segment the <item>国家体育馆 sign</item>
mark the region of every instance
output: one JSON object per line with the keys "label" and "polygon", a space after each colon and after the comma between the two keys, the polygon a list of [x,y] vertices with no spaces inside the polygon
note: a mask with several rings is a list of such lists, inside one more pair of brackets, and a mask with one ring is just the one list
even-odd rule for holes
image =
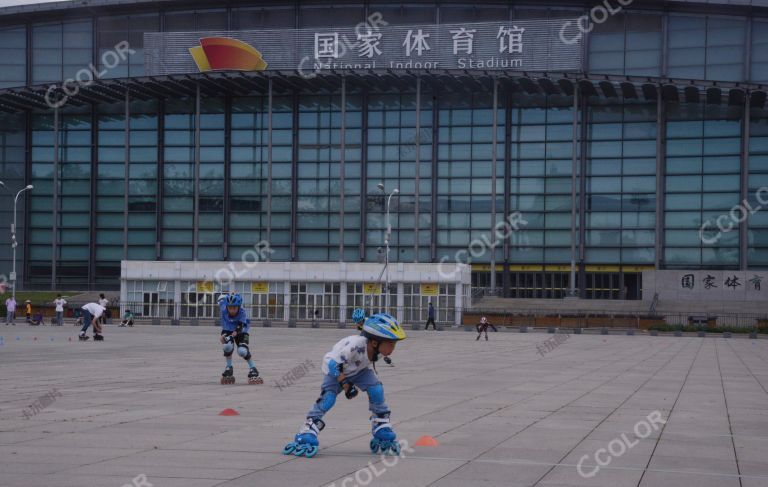
{"label": "\u56fd\u5bb6\u4f53\u80b2\u9986 sign", "polygon": [[[144,50],[147,76],[190,73],[211,69],[244,69],[226,65],[234,59],[254,57],[253,70],[282,70],[310,72],[324,70],[446,69],[536,71],[567,71],[581,69],[581,43],[568,44],[561,42],[560,33],[566,24],[564,20],[527,20],[515,21],[435,25],[361,26],[300,29],[272,29],[266,30],[144,33]],[[191,52],[206,49],[204,69]],[[207,39],[217,40],[219,45],[207,49],[203,42]],[[237,50],[237,43],[242,47],[236,54],[222,53],[222,49]]]}

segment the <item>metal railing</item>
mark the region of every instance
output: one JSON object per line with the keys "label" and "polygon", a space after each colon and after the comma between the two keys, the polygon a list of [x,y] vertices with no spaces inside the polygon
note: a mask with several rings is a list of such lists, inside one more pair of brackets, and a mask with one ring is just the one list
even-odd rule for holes
{"label": "metal railing", "polygon": [[499,309],[480,307],[462,310],[465,322],[472,317],[485,315],[503,325],[518,325],[555,324],[572,327],[621,327],[636,328],[649,323],[674,327],[692,327],[698,322],[697,318],[703,315],[707,317],[707,324],[700,327],[713,329],[724,328],[748,329],[768,327],[768,313],[711,312],[705,313],[695,310],[668,312],[663,311],[652,313],[645,309],[603,310],[585,309],[573,309],[566,311],[551,309],[544,310],[536,308]]}
{"label": "metal railing", "polygon": [[[352,322],[351,316],[355,306],[347,306],[343,309],[337,305],[309,305],[289,304],[287,317],[284,304],[245,304],[244,306],[252,322],[266,320],[285,322],[291,320],[299,322],[316,322],[327,323]],[[218,304],[195,304],[166,302],[162,303],[124,302],[115,307],[121,317],[129,309],[136,319],[191,320],[217,322],[220,316],[220,308]],[[427,307],[399,307],[391,305],[389,312],[398,316],[410,326],[415,322],[422,325],[427,321]],[[447,325],[454,324],[464,310],[454,308],[435,307],[435,322]],[[367,315],[385,311],[385,308],[365,307]]]}
{"label": "metal railing", "polygon": [[[768,328],[768,313],[711,312],[706,314],[696,310],[652,313],[647,309],[636,308],[616,310],[572,309],[565,311],[555,309],[525,308],[506,309],[478,306],[461,308],[436,308],[436,323],[445,326],[453,326],[458,321],[466,325],[475,325],[484,314],[496,326],[618,327],[633,328],[645,327],[649,324],[671,327],[695,327],[712,329],[725,328],[741,329]],[[220,316],[220,309],[218,305],[205,304],[125,302],[112,305],[108,309],[108,314],[113,323],[121,320],[126,311],[130,310],[135,320],[149,320],[162,323],[194,322],[198,324],[217,324]],[[289,305],[289,314],[285,316],[283,305],[245,305],[252,323],[269,322],[319,323],[336,324],[341,322],[351,324],[351,315],[354,307],[325,306]],[[426,322],[427,309],[422,307],[404,307],[392,307],[391,312],[399,316],[406,327],[417,325],[422,329]],[[56,314],[54,305],[33,306],[33,315],[41,314],[45,324],[51,323]],[[82,315],[81,304],[65,306],[64,318],[67,323],[71,323]],[[18,306],[16,313],[16,323],[23,323],[26,319],[23,306]],[[5,306],[0,303],[0,323],[4,322],[6,314]],[[384,311],[383,309],[365,309],[368,314]]]}

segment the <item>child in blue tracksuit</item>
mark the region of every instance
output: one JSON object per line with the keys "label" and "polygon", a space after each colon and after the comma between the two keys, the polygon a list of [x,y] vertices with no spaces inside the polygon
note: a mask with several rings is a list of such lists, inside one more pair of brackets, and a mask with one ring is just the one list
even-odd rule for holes
{"label": "child in blue tracksuit", "polygon": [[390,424],[390,410],[384,400],[384,389],[375,371],[371,367],[377,360],[380,355],[386,357],[392,354],[398,341],[406,338],[405,333],[395,318],[387,314],[382,313],[373,315],[364,321],[361,335],[347,337],[338,342],[324,357],[322,367],[324,377],[321,387],[321,395],[307,414],[305,423],[292,441],[285,446],[283,453],[311,457],[316,454],[319,446],[318,435],[325,425],[321,418],[334,406],[338,394],[343,391],[348,399],[354,398],[358,393],[358,389],[367,392],[371,411],[372,433],[370,448],[373,453],[381,452],[399,454],[400,445]]}
{"label": "child in blue tracksuit", "polygon": [[221,312],[221,342],[223,346],[223,352],[226,359],[226,367],[222,375],[221,384],[231,384],[235,382],[232,363],[232,355],[236,347],[238,353],[248,364],[250,371],[248,375],[249,383],[256,384],[263,383],[256,368],[249,350],[249,337],[250,321],[245,310],[242,306],[243,302],[242,297],[238,294],[221,295],[219,301]]}

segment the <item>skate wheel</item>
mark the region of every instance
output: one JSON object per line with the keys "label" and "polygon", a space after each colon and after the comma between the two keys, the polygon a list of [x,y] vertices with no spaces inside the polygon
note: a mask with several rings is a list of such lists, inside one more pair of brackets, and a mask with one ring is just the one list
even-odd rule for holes
{"label": "skate wheel", "polygon": [[400,455],[401,451],[401,446],[399,442],[397,441],[393,441],[390,447],[390,449],[394,454],[399,455]]}
{"label": "skate wheel", "polygon": [[293,453],[296,456],[303,456],[306,451],[306,445],[302,444],[299,444],[296,448]]}
{"label": "skate wheel", "polygon": [[311,445],[306,448],[305,453],[305,457],[310,458],[311,458],[316,455],[318,451],[318,447],[314,445]]}
{"label": "skate wheel", "polygon": [[249,380],[249,384],[256,385],[263,384],[263,379],[259,378],[250,378]]}
{"label": "skate wheel", "polygon": [[379,450],[381,445],[380,444],[379,440],[375,438],[373,438],[370,442],[370,449],[373,454],[378,453]]}
{"label": "skate wheel", "polygon": [[286,444],[283,450],[283,455],[288,455],[292,454],[297,447],[297,444],[294,442],[293,442]]}

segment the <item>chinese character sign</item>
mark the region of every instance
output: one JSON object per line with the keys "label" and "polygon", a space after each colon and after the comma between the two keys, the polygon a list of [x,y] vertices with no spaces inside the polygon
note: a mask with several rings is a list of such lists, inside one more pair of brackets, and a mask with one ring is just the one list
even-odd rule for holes
{"label": "chinese character sign", "polygon": [[259,52],[269,70],[356,69],[386,70],[391,69],[460,69],[534,71],[573,71],[581,69],[582,49],[580,43],[564,44],[559,39],[559,32],[565,19],[526,19],[509,22],[485,22],[481,23],[365,26],[361,28],[354,25],[333,28],[275,29],[223,32],[164,32],[144,34],[145,68],[147,75],[181,74],[199,72],[188,50],[199,43],[199,39],[208,35],[234,39],[246,44]]}
{"label": "chinese character sign", "polygon": [[762,282],[766,275],[760,271],[707,270],[699,271],[683,271],[659,270],[648,273],[646,282],[646,271],[643,275],[643,294],[645,300],[658,293],[661,301],[668,300],[729,301],[754,301],[768,299],[768,288],[763,289]]}

